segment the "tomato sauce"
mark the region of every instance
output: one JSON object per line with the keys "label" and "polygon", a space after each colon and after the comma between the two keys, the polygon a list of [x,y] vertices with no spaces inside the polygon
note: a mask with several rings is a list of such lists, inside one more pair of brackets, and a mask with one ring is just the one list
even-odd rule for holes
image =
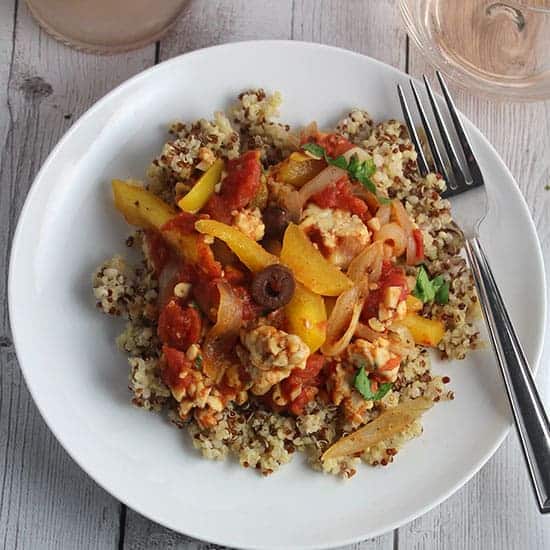
{"label": "tomato sauce", "polygon": [[145,230],[145,237],[151,261],[156,275],[160,274],[170,258],[170,250],[164,239],[160,233],[154,230]]}
{"label": "tomato sauce", "polygon": [[195,308],[180,306],[175,300],[171,300],[161,311],[158,321],[158,327],[157,332],[159,337],[164,344],[181,351],[185,351],[190,345],[199,341],[201,335],[202,323],[199,313]]}
{"label": "tomato sauce", "polygon": [[286,405],[285,409],[289,412],[295,415],[300,415],[304,413],[305,406],[314,399],[319,390],[319,386],[323,383],[322,370],[325,363],[325,359],[320,353],[314,353],[308,358],[305,369],[294,369],[288,378],[284,379],[281,383],[281,393],[285,396],[290,396],[298,386],[302,388],[301,393],[293,400]]}
{"label": "tomato sauce", "polygon": [[165,231],[174,230],[179,232],[182,234],[192,234],[195,230],[195,223],[199,218],[193,214],[186,212],[181,212],[175,216],[162,226],[162,230]]}
{"label": "tomato sauce", "polygon": [[344,176],[334,184],[328,186],[323,190],[312,196],[311,200],[321,208],[336,208],[347,211],[358,216],[365,222],[369,220],[372,216],[366,203],[361,199],[353,195],[351,185],[347,176]]}

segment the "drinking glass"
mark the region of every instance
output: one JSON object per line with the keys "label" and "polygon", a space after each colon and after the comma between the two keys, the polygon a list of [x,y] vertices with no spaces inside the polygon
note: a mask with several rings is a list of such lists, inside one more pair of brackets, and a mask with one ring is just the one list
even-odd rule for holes
{"label": "drinking glass", "polygon": [[187,0],[26,0],[29,10],[41,26],[55,38],[78,49],[99,53],[115,53],[139,48],[159,39],[169,29],[183,9]]}
{"label": "drinking glass", "polygon": [[439,69],[461,86],[487,96],[524,101],[530,101],[550,98],[550,0],[400,0],[400,8],[406,28],[413,42],[432,65]]}

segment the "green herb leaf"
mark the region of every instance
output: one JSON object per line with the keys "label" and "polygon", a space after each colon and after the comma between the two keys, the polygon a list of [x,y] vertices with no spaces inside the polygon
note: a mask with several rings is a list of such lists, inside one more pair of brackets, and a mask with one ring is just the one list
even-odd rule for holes
{"label": "green herb leaf", "polygon": [[385,383],[381,384],[376,392],[373,392],[371,386],[371,382],[366,373],[364,366],[362,366],[357,373],[354,380],[354,386],[365,399],[375,401],[382,399],[392,387],[392,383]]}
{"label": "green herb leaf", "polygon": [[431,280],[424,266],[420,266],[417,276],[415,287],[412,292],[412,294],[424,303],[435,301],[440,304],[445,304],[448,302],[449,294],[449,283],[440,275]]}
{"label": "green herb leaf", "polygon": [[427,272],[424,267],[425,266],[420,266],[419,270],[417,274],[416,283],[414,288],[412,294],[419,299],[424,303],[433,301],[435,297],[435,291],[432,286]]}
{"label": "green herb leaf", "polygon": [[202,370],[202,366],[203,360],[202,356],[198,355],[197,356],[194,361],[194,365],[197,370]]}
{"label": "green herb leaf", "polygon": [[443,285],[438,289],[435,296],[435,300],[438,304],[442,304],[443,305],[448,303],[449,299],[449,282],[445,281]]}
{"label": "green herb leaf", "polygon": [[[302,146],[303,150],[318,158],[324,158],[327,163],[347,171],[351,178],[352,178],[360,183],[371,192],[376,195],[377,193],[376,187],[370,178],[376,172],[376,167],[371,157],[363,161],[359,161],[358,155],[353,155],[348,162],[342,154],[336,158],[328,156],[325,149],[321,146],[315,143],[307,143]],[[387,199],[379,197],[379,202],[384,205]]]}
{"label": "green herb leaf", "polygon": [[378,202],[382,205],[388,205],[392,203],[392,200],[388,198],[378,195],[377,198]]}
{"label": "green herb leaf", "polygon": [[308,152],[314,156],[320,158],[324,158],[326,155],[325,149],[321,146],[315,143],[307,143],[302,146],[302,149]]}
{"label": "green herb leaf", "polygon": [[327,163],[337,167],[344,170],[348,170],[348,163],[343,155],[340,156],[336,158],[332,158],[328,157],[325,154],[325,159]]}

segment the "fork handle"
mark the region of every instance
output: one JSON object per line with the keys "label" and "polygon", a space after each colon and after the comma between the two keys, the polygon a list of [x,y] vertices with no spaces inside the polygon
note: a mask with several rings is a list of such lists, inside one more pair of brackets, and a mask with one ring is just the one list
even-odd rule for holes
{"label": "fork handle", "polygon": [[493,347],[496,353],[498,363],[501,370],[533,486],[541,513],[550,512],[550,425],[525,355],[507,312],[503,299],[499,290],[479,239],[476,237],[466,240],[466,249]]}

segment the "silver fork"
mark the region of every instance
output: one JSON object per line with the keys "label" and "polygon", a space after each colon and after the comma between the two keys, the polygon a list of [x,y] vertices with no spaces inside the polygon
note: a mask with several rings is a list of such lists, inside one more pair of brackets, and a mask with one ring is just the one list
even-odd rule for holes
{"label": "silver fork", "polygon": [[[409,81],[436,168],[449,184],[443,197],[452,197],[453,216],[465,234],[465,246],[492,344],[501,370],[540,511],[544,513],[550,512],[550,425],[525,355],[509,316],[479,238],[478,229],[487,212],[487,196],[481,171],[472,150],[471,145],[446,84],[441,74],[436,72],[456,135],[463,151],[467,171],[464,170],[428,79],[424,75],[424,82],[434,118],[438,126],[439,140],[431,125],[413,80]],[[418,154],[418,170],[424,176],[430,171],[402,86],[398,85],[398,92],[404,117],[413,143]],[[444,148],[448,162],[444,158],[441,142]]]}

